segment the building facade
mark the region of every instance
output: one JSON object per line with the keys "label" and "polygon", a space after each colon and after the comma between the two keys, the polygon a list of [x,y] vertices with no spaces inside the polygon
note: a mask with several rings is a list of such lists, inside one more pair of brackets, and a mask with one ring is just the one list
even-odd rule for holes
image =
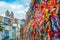
{"label": "building facade", "polygon": [[17,31],[21,31],[17,29],[19,29],[18,26],[19,28],[17,21],[19,19],[14,18],[14,14],[15,13],[11,12],[11,15],[8,10],[5,12],[5,17],[1,16],[0,17],[0,40],[18,40],[17,36],[18,38],[18,35]]}

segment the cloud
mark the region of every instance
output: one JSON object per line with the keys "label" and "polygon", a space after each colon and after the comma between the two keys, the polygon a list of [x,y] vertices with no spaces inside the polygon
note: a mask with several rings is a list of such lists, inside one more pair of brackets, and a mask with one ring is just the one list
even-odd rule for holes
{"label": "cloud", "polygon": [[[25,15],[28,9],[29,9],[29,5],[28,7],[29,3],[25,3],[23,6],[23,4],[13,3],[9,3],[2,1],[4,2],[0,2],[0,15],[4,16],[5,11],[8,10],[11,12],[12,10],[14,13],[15,18],[21,19],[25,19]],[[26,2],[25,0],[24,2]],[[26,7],[26,5],[27,5],[27,6]]]}

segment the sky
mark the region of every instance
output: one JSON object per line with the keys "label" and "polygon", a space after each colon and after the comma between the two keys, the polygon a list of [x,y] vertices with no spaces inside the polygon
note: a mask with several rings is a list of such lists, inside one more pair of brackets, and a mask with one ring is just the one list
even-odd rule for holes
{"label": "sky", "polygon": [[5,11],[8,10],[9,10],[10,14],[12,10],[13,11],[15,19],[16,18],[21,19],[25,19],[26,15],[27,10],[28,11],[31,0],[0,0],[0,16],[5,16]]}

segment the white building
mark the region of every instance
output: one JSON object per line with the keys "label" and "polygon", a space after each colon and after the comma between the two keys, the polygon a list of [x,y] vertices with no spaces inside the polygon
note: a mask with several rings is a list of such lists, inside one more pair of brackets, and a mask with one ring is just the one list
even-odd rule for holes
{"label": "white building", "polygon": [[[4,34],[1,36],[0,34],[0,40],[3,39],[4,40],[9,40],[14,39],[12,40],[17,40],[17,35],[18,37],[17,33],[18,34],[17,32],[19,31],[19,26],[18,28],[19,23],[18,25],[17,20],[18,19],[14,18],[14,13],[13,12],[9,13],[8,9],[5,13],[5,17],[1,16],[0,17],[0,25],[3,29],[3,31],[0,31],[1,34]],[[2,38],[2,37],[3,37],[4,38]]]}

